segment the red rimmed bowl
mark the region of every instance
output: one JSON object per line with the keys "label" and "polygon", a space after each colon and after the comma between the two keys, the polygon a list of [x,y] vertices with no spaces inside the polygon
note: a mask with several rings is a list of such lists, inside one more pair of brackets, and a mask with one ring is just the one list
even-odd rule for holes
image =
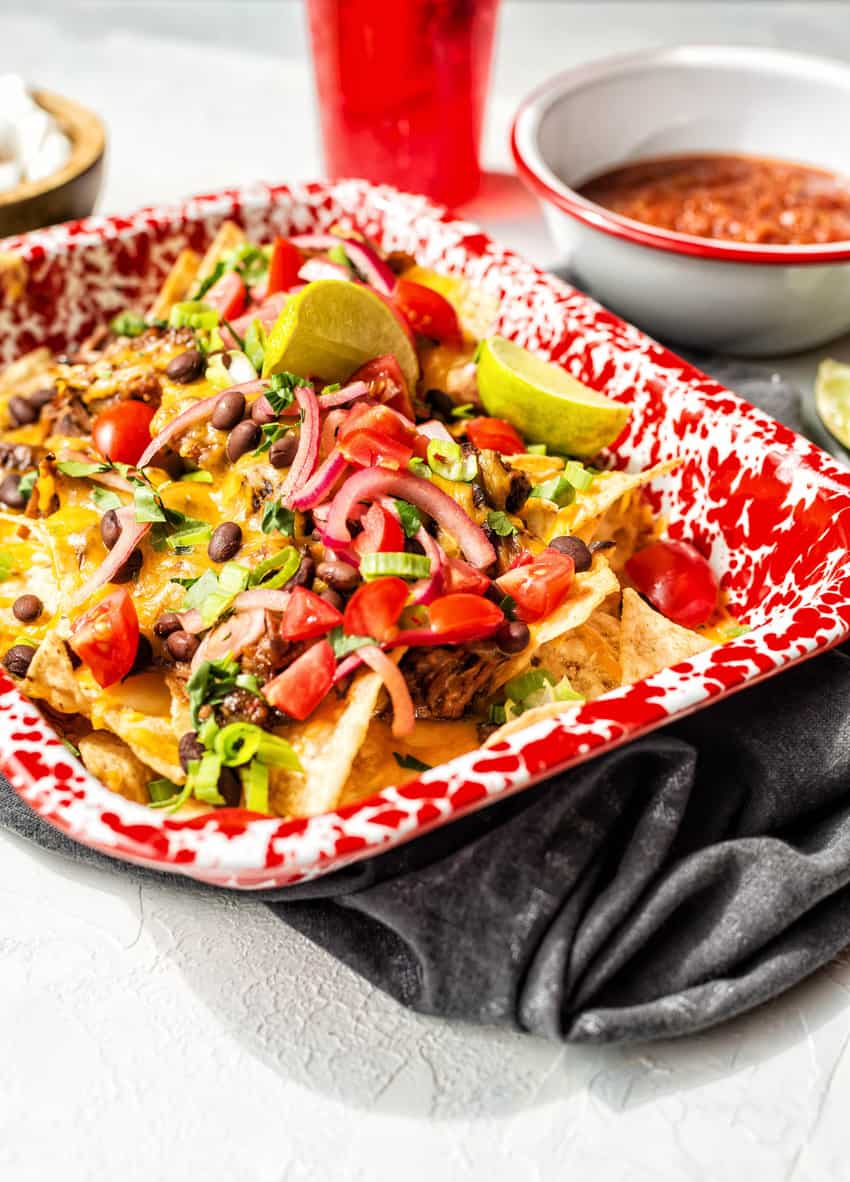
{"label": "red rimmed bowl", "polygon": [[83,843],[126,860],[223,885],[248,889],[295,883],[385,850],[781,670],[850,635],[850,476],[823,452],[762,414],[580,293],[491,242],[474,225],[454,220],[424,199],[354,181],[328,185],[261,187],[198,197],[178,207],[144,209],[126,218],[98,218],[0,242],[0,249],[16,256],[17,295],[0,305],[0,362],[45,341],[62,351],[122,307],[148,304],[181,247],[204,248],[223,219],[236,218],[255,239],[347,223],[374,238],[386,249],[412,253],[423,263],[463,276],[498,297],[498,331],[568,367],[579,379],[633,405],[629,428],[611,459],[637,468],[678,455],[685,462],[651,493],[673,536],[692,539],[711,557],[735,613],[753,627],[748,634],[657,675],[423,774],[422,778],[337,811],[293,822],[229,812],[180,821],[113,795],[89,776],[10,681],[0,676],[0,766],[22,797],[46,820]]}
{"label": "red rimmed bowl", "polygon": [[850,330],[850,242],[802,246],[757,245],[711,240],[659,229],[616,214],[582,197],[576,190],[592,177],[633,160],[706,152],[737,153],[798,161],[850,176],[850,143],[845,132],[850,114],[850,65],[771,49],[721,46],[686,46],[654,50],[594,62],[569,70],[541,86],[520,107],[512,128],[512,148],[519,173],[539,198],[553,236],[577,281],[614,310],[661,338],[697,347],[754,356],[787,353],[815,346]]}

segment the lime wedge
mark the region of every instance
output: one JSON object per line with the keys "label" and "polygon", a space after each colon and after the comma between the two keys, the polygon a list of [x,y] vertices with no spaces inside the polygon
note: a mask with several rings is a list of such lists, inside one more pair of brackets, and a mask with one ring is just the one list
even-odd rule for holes
{"label": "lime wedge", "polygon": [[394,355],[411,390],[415,390],[419,368],[413,345],[393,312],[379,297],[364,287],[340,280],[316,280],[290,297],[270,332],[265,352],[263,377],[285,371],[321,379],[329,383],[345,381],[362,364],[384,354]]}
{"label": "lime wedge", "polygon": [[831,359],[825,359],[818,367],[815,382],[815,400],[818,413],[825,427],[844,447],[850,448],[850,366]]}
{"label": "lime wedge", "polygon": [[520,346],[501,337],[494,336],[482,342],[479,352],[477,379],[480,397],[488,414],[505,419],[516,427],[530,443],[546,443],[550,451],[583,457],[592,456],[619,435],[629,416],[631,409],[587,387],[558,366],[543,360]]}

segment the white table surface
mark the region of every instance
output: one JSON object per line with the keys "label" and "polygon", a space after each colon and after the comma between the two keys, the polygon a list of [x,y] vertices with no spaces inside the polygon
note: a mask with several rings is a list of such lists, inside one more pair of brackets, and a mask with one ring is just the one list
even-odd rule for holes
{"label": "white table surface", "polygon": [[[407,1012],[278,922],[257,902],[193,896],[158,884],[137,885],[93,869],[72,867],[5,834],[0,837],[0,1177],[6,1182],[249,1180],[259,1182],[427,1182],[461,1179],[514,1182],[591,1177],[599,1182],[810,1181],[850,1179],[846,1145],[850,1074],[850,960],[832,965],[789,995],[754,1014],[690,1040],[624,1050],[560,1047],[520,1035],[425,1019]],[[101,210],[114,211],[239,181],[304,177],[320,173],[300,6],[257,2],[0,3],[0,71],[11,69],[96,107],[107,119],[111,148]],[[519,97],[544,76],[577,60],[639,46],[687,40],[779,45],[850,58],[850,14],[843,3],[514,3],[503,13],[485,153],[490,166],[507,168],[506,127]],[[555,261],[533,204],[518,200],[510,213],[484,212],[487,228],[544,264]],[[813,357],[797,357],[778,364],[803,384],[812,381]],[[828,351],[850,360],[846,340]]]}

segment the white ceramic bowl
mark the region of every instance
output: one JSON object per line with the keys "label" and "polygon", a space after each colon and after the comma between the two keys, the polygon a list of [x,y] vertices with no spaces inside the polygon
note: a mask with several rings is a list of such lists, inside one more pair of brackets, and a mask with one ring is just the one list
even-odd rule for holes
{"label": "white ceramic bowl", "polygon": [[576,282],[622,316],[659,337],[672,342],[752,356],[791,352],[820,344],[850,330],[850,242],[803,246],[752,245],[710,240],[658,229],[615,214],[581,197],[575,190],[595,174],[637,159],[700,151],[739,152],[809,163],[850,176],[850,66],[818,58],[766,49],[720,46],[684,46],[612,58],[574,68],[544,84],[522,104],[513,124],[512,146],[519,173],[540,198],[549,226]]}

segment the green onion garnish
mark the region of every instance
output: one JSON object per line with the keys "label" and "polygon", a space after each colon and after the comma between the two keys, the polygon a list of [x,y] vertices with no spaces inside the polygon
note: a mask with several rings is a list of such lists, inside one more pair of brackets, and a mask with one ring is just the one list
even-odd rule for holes
{"label": "green onion garnish", "polygon": [[427,448],[427,456],[428,464],[433,472],[450,481],[470,482],[478,473],[477,459],[473,453],[466,454],[455,440],[430,439]]}
{"label": "green onion garnish", "polygon": [[210,331],[218,327],[220,318],[217,310],[198,300],[190,300],[176,303],[171,309],[169,317],[169,326],[173,328],[187,327],[202,331]]}
{"label": "green onion garnish", "polygon": [[396,576],[405,579],[414,580],[427,577],[431,572],[431,560],[426,556],[402,552],[380,552],[365,555],[361,558],[360,573],[366,581],[387,576]]}

